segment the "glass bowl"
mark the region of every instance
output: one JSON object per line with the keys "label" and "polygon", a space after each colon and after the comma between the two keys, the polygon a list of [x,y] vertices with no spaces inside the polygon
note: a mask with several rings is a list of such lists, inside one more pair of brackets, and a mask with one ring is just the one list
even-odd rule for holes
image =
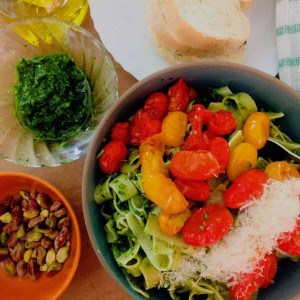
{"label": "glass bowl", "polygon": [[[72,23],[52,18],[30,19],[10,24],[0,31],[0,55],[1,59],[0,70],[0,157],[20,165],[33,167],[46,166],[57,166],[75,160],[86,154],[88,147],[99,124],[105,114],[118,98],[118,79],[111,60],[102,44],[91,34],[82,28]],[[31,133],[23,128],[16,117],[14,109],[14,92],[13,87],[17,81],[17,73],[16,66],[22,58],[29,59],[37,55],[45,55],[64,52],[69,55],[86,75],[91,87],[93,109],[91,119],[74,136],[60,141],[46,141],[36,140]]]}
{"label": "glass bowl", "polygon": [[89,5],[88,0],[5,0],[0,2],[0,12],[7,22],[13,22],[24,19],[33,18],[38,18],[53,17],[64,20],[73,22],[78,25],[80,25],[84,19],[88,10]]}

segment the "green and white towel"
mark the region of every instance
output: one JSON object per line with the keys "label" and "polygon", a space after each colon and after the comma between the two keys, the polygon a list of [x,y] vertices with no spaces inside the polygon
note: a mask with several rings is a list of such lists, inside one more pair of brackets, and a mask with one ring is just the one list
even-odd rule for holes
{"label": "green and white towel", "polygon": [[286,83],[299,92],[300,92],[300,0],[276,0],[276,28],[277,42],[279,65],[279,73],[280,79]]}

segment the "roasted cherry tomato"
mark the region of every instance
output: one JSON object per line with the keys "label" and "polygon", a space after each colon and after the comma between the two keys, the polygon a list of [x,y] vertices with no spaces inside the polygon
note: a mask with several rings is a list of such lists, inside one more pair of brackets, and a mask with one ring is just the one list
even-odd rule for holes
{"label": "roasted cherry tomato", "polygon": [[115,123],[111,131],[111,140],[120,140],[127,144],[129,143],[130,137],[129,139],[130,123],[128,122],[117,122],[119,123]]}
{"label": "roasted cherry tomato", "polygon": [[209,143],[210,141],[208,136],[206,132],[200,133],[191,132],[187,137],[184,142],[183,147],[182,145],[182,150],[189,151],[204,150],[208,150],[209,148]]}
{"label": "roasted cherry tomato", "polygon": [[168,235],[172,236],[173,235],[177,234],[182,228],[184,224],[191,214],[189,210],[188,209],[183,212],[178,214],[169,214],[163,211],[160,212],[158,216],[158,220],[160,227],[161,230]]}
{"label": "roasted cherry tomato", "polygon": [[176,178],[175,183],[183,195],[190,200],[199,201],[205,201],[209,198],[211,194],[211,190],[210,186],[207,182],[203,181],[186,181],[177,179]]}
{"label": "roasted cherry tomato", "polygon": [[250,300],[255,292],[261,287],[267,287],[271,283],[274,278],[276,274],[277,268],[277,260],[275,254],[267,254],[257,265],[255,269],[250,273],[245,273],[240,276],[237,283],[229,288],[230,294],[233,300]]}
{"label": "roasted cherry tomato", "polygon": [[209,246],[217,242],[225,236],[231,227],[233,222],[233,218],[229,210],[222,205],[212,204],[203,207],[195,210],[190,217],[183,226],[182,231],[182,235],[183,241],[187,244],[194,246]]}
{"label": "roasted cherry tomato", "polygon": [[165,212],[171,214],[177,214],[185,211],[188,207],[188,203],[173,181],[168,176],[167,172],[165,171],[163,158],[164,152],[164,139],[163,134],[159,134],[152,136],[143,141],[139,148],[141,166],[142,184],[145,193],[147,197]]}
{"label": "roasted cherry tomato", "polygon": [[278,248],[283,251],[287,253],[292,255],[299,256],[300,258],[300,220],[297,220],[296,226],[292,232],[283,233],[280,237],[278,241]]}
{"label": "roasted cherry tomato", "polygon": [[167,115],[169,104],[169,98],[162,92],[156,92],[152,94],[146,99],[144,106],[144,110],[149,113],[152,118],[155,119],[163,120],[163,118]]}
{"label": "roasted cherry tomato", "polygon": [[267,165],[264,171],[270,179],[271,178],[277,180],[282,181],[291,177],[300,177],[298,170],[291,164],[285,161],[277,161],[271,163]]}
{"label": "roasted cherry tomato", "polygon": [[209,151],[203,150],[197,151],[180,151],[175,154],[172,158],[170,165],[170,169],[174,177],[178,179],[189,181],[203,181],[218,175],[221,168],[219,163],[213,154]]}
{"label": "roasted cherry tomato", "polygon": [[197,99],[199,95],[198,96],[198,92],[192,87],[189,87],[189,93],[190,101],[195,100]]}
{"label": "roasted cherry tomato", "polygon": [[230,153],[230,157],[228,165],[226,171],[228,178],[232,181],[233,181],[241,174],[247,170],[248,170],[255,167],[257,159],[257,151],[255,147],[251,144],[247,143],[239,143]]}
{"label": "roasted cherry tomato", "polygon": [[119,140],[113,140],[115,141],[110,141],[103,149],[98,160],[98,163],[101,170],[106,174],[112,174],[118,172],[123,164],[127,157],[127,150],[126,146],[124,142]]}
{"label": "roasted cherry tomato", "polygon": [[266,143],[269,136],[270,130],[270,121],[266,113],[260,112],[255,112],[248,117],[243,127],[243,135],[245,139],[245,143],[246,142],[251,144],[258,150],[264,147]]}
{"label": "roasted cherry tomato", "polygon": [[215,134],[215,135],[220,136],[229,134],[233,131],[236,126],[237,122],[232,113],[228,111],[220,110],[221,111],[214,112],[210,118],[208,122],[208,130]]}
{"label": "roasted cherry tomato", "polygon": [[188,115],[189,121],[191,124],[192,130],[200,133],[202,130],[202,125],[206,125],[210,119],[213,114],[213,112],[209,110],[206,109],[204,105],[200,104],[195,104],[191,110]]}
{"label": "roasted cherry tomato", "polygon": [[179,78],[179,79],[168,91],[168,95],[170,99],[169,109],[170,113],[172,111],[180,111],[185,112],[187,108],[190,101],[190,91],[188,86],[183,78]]}
{"label": "roasted cherry tomato", "polygon": [[262,273],[263,277],[263,281],[261,285],[261,288],[266,288],[271,284],[273,283],[273,280],[277,272],[277,258],[275,254],[267,254],[264,259]]}
{"label": "roasted cherry tomato", "polygon": [[142,141],[151,136],[161,132],[162,122],[159,120],[153,119],[150,114],[143,109],[140,109],[134,116],[131,122],[130,131],[130,144],[135,145],[139,145]]}
{"label": "roasted cherry tomato", "polygon": [[216,137],[212,139],[211,139],[209,144],[209,148],[212,154],[215,156],[219,163],[221,167],[221,168],[220,172],[224,172],[229,162],[230,156],[230,150],[228,142],[223,138],[221,137]]}
{"label": "roasted cherry tomato", "polygon": [[241,207],[254,198],[260,197],[262,193],[264,188],[264,184],[267,182],[268,178],[265,173],[257,169],[252,169],[247,171],[246,171],[239,176],[223,193],[225,204],[227,207],[235,209]]}
{"label": "roasted cherry tomato", "polygon": [[186,133],[188,124],[188,119],[187,114],[184,113],[180,111],[169,112],[168,114],[164,119],[162,125],[162,132],[164,136],[166,146],[178,147],[181,146],[184,140],[184,137]]}

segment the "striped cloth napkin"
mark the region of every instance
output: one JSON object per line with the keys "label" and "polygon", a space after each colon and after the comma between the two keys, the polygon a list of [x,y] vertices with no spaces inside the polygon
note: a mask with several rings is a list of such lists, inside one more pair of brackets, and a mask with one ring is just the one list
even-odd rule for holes
{"label": "striped cloth napkin", "polygon": [[300,92],[300,0],[276,0],[276,30],[277,42],[279,65],[279,73],[280,79],[289,85],[297,91]]}

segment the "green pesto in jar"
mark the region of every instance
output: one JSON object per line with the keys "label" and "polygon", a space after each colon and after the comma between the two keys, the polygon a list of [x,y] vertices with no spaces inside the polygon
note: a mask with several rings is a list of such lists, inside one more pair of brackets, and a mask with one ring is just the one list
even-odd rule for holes
{"label": "green pesto in jar", "polygon": [[64,53],[45,55],[36,56],[31,59],[21,59],[17,66],[18,81],[14,87],[15,96],[14,103],[14,108],[21,125],[32,133],[35,139],[46,140],[62,140],[74,135],[83,128],[90,118],[92,110],[91,91],[89,83],[85,75],[82,70],[78,68],[74,60]]}

